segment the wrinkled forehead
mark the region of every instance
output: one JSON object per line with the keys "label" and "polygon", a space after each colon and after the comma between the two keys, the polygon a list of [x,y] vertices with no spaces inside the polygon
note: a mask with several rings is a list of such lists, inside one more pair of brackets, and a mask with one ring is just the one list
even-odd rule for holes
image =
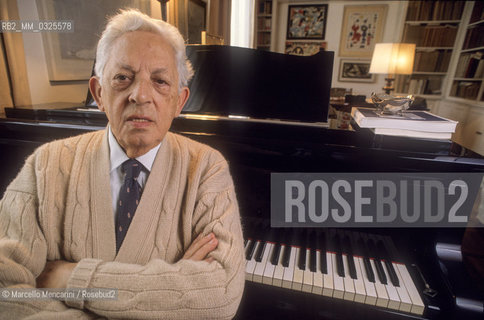
{"label": "wrinkled forehead", "polygon": [[109,70],[112,68],[117,68],[129,66],[134,71],[138,71],[142,68],[146,68],[151,71],[160,70],[177,73],[175,61],[175,52],[172,46],[160,35],[152,32],[142,31],[127,32],[114,41],[110,50],[105,70]]}

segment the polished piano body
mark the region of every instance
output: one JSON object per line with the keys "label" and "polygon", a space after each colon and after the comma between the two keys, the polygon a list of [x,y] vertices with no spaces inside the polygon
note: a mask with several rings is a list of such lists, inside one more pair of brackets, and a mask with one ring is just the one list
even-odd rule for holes
{"label": "polished piano body", "polygon": [[[237,319],[346,319],[360,318],[375,319],[437,319],[449,317],[482,317],[478,312],[470,312],[456,306],[456,294],[435,252],[436,241],[460,243],[463,230],[417,229],[270,229],[270,172],[484,172],[484,160],[477,156],[461,156],[468,151],[451,141],[376,136],[368,130],[331,130],[327,122],[333,55],[326,51],[312,57],[295,57],[253,50],[220,46],[194,46],[187,50],[197,72],[190,85],[191,96],[181,116],[174,120],[171,130],[212,146],[222,152],[229,162],[236,187],[246,242],[246,288]],[[0,120],[0,138],[1,166],[7,169],[2,176],[0,188],[1,193],[21,166],[25,157],[38,146],[45,142],[103,128],[107,121],[104,114],[90,110],[44,110],[8,110],[8,118]],[[426,283],[439,293],[433,297],[423,294]],[[477,301],[482,301],[478,293],[476,298],[470,283],[468,290]],[[383,274],[388,281],[382,282]]]}

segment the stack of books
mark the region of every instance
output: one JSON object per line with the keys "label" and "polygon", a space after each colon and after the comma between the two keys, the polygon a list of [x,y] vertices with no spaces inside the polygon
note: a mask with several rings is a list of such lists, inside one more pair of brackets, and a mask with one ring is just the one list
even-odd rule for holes
{"label": "stack of books", "polygon": [[407,111],[400,115],[381,115],[378,110],[367,108],[353,107],[351,114],[357,125],[361,128],[368,128],[376,134],[383,135],[400,136],[417,138],[449,140],[455,131],[457,125],[456,121],[450,120],[430,113],[425,111]]}

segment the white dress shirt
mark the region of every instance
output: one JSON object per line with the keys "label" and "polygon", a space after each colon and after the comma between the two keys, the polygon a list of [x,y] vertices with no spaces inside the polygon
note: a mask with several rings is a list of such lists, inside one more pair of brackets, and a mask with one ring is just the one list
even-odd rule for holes
{"label": "white dress shirt", "polygon": [[[108,127],[108,140],[110,152],[110,182],[112,197],[112,205],[114,214],[116,217],[117,206],[119,195],[119,190],[123,184],[125,173],[122,172],[121,165],[129,158],[120,146],[111,131],[110,127]],[[141,171],[137,180],[143,191],[147,179],[158,151],[162,143],[160,143],[145,154],[136,158],[144,167]]]}

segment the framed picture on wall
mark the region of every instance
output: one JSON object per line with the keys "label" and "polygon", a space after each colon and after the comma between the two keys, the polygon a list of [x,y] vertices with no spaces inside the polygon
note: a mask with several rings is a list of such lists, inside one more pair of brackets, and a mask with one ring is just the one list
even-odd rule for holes
{"label": "framed picture on wall", "polygon": [[323,4],[319,5],[289,5],[288,7],[287,40],[301,39],[316,39],[323,40],[325,36],[328,6],[327,4]]}
{"label": "framed picture on wall", "polygon": [[286,41],[285,46],[285,53],[295,55],[308,56],[316,54],[321,51],[325,51],[326,49],[327,43],[318,41],[319,42],[296,41]]}
{"label": "framed picture on wall", "polygon": [[95,1],[67,0],[62,1],[50,0],[36,0],[39,20],[73,20],[73,32],[42,32],[42,38],[48,73],[49,81],[65,81],[88,80],[91,75],[98,39],[106,24],[106,16],[112,16],[121,8],[127,7],[136,8],[149,15],[151,11],[150,0],[106,0],[101,2]]}
{"label": "framed picture on wall", "polygon": [[343,21],[339,51],[339,55],[345,57],[358,57],[371,58],[374,47],[376,43],[381,42],[385,25],[386,14],[388,9],[388,5],[382,4],[383,5],[345,6],[344,9]]}
{"label": "framed picture on wall", "polygon": [[340,64],[338,80],[342,82],[366,82],[371,83],[375,81],[375,75],[369,73],[370,65],[370,60],[359,60],[345,59],[341,59]]}

